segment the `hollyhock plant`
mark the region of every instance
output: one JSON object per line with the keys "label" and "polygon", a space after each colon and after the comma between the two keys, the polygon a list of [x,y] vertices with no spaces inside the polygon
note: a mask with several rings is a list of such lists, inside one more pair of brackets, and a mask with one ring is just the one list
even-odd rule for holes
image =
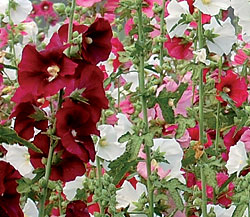
{"label": "hollyhock plant", "polygon": [[223,98],[220,96],[220,92],[224,92],[225,93],[235,102],[235,106],[238,107],[239,107],[247,100],[248,94],[247,89],[247,85],[245,79],[246,78],[241,78],[235,73],[231,70],[228,70],[226,74],[226,75],[221,77],[221,81],[217,84],[216,83],[217,95],[216,97],[219,101],[224,102]]}
{"label": "hollyhock plant", "polygon": [[0,48],[3,48],[6,44],[7,46],[8,40],[8,33],[6,29],[4,28],[0,28]]}
{"label": "hollyhock plant", "polygon": [[76,3],[81,6],[84,7],[91,7],[96,3],[100,2],[102,0],[76,0]]}
{"label": "hollyhock plant", "polygon": [[6,162],[2,161],[0,161],[0,211],[1,215],[8,217],[24,217],[24,215],[20,207],[19,203],[20,195],[17,191],[16,189],[18,185],[17,184],[16,180],[20,179],[22,177],[21,176],[17,170],[15,170],[13,166]]}

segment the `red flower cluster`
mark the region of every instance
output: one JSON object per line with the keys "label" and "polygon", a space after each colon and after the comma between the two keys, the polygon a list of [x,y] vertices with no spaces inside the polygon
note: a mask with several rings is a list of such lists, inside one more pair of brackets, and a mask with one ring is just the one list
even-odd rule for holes
{"label": "red flower cluster", "polygon": [[[33,45],[28,45],[24,48],[21,61],[18,67],[18,79],[20,86],[17,90],[12,100],[17,103],[10,117],[16,117],[14,128],[20,136],[26,139],[32,139],[34,135],[35,128],[42,132],[35,136],[34,143],[44,153],[39,153],[29,150],[31,157],[31,162],[35,168],[44,168],[46,163],[50,144],[50,139],[46,134],[47,128],[52,128],[52,124],[46,118],[47,113],[42,109],[48,106],[48,99],[56,110],[56,136],[60,138],[54,152],[50,179],[66,181],[74,180],[76,176],[83,175],[85,171],[84,163],[95,159],[95,153],[94,144],[91,137],[92,134],[99,135],[96,125],[100,118],[102,109],[108,108],[108,102],[103,87],[104,74],[95,64],[108,58],[111,48],[112,31],[108,22],[101,18],[97,18],[95,22],[88,27],[84,25],[74,25],[74,31],[78,31],[82,36],[82,42],[80,52],[78,58],[71,58],[65,55],[65,50],[71,46],[67,42],[67,36],[68,24],[63,25],[58,32],[54,34],[45,49],[39,52]],[[54,95],[60,92],[65,92],[60,106],[52,100]],[[77,90],[82,100],[78,100],[70,95]]]}
{"label": "red flower cluster", "polygon": [[17,185],[17,184],[16,180],[21,178],[21,176],[18,171],[14,169],[15,168],[8,163],[3,161],[0,161],[0,212],[1,216],[6,217],[23,217],[24,215],[19,205],[20,194],[16,191]]}

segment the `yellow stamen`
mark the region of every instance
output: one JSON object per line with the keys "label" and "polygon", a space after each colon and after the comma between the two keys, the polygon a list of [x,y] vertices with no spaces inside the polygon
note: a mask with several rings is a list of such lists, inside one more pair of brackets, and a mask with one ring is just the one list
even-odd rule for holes
{"label": "yellow stamen", "polygon": [[92,44],[93,43],[93,39],[89,37],[85,37],[85,42],[88,44]]}
{"label": "yellow stamen", "polygon": [[202,3],[206,5],[210,4],[211,2],[211,0],[202,0]]}
{"label": "yellow stamen", "polygon": [[230,88],[226,87],[223,87],[223,92],[228,93],[231,91]]}
{"label": "yellow stamen", "polygon": [[108,144],[108,142],[107,142],[105,137],[104,137],[100,139],[99,144],[101,147],[107,146]]}
{"label": "yellow stamen", "polygon": [[50,76],[48,80],[51,81],[55,79],[58,75],[58,73],[60,70],[60,68],[56,65],[51,65],[53,66],[49,66],[47,69],[48,73],[49,71]]}

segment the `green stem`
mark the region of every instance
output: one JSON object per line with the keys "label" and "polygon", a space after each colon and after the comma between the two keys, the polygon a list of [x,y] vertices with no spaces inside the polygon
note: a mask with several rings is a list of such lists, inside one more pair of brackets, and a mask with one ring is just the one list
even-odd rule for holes
{"label": "green stem", "polygon": [[[203,170],[203,165],[201,165],[200,168],[201,177],[202,187],[202,211],[203,217],[207,217],[207,204],[206,189],[206,183],[205,176]],[[206,190],[203,190],[204,189]]]}
{"label": "green stem", "polygon": [[[204,101],[204,96],[203,77],[203,70],[201,67],[199,70],[199,135],[201,146],[205,145],[204,144],[204,115],[203,111]],[[203,171],[203,164],[201,164],[201,171],[202,191],[202,211],[203,217],[207,217],[207,207],[206,188],[206,182],[205,177]],[[202,49],[204,45],[203,42],[203,32],[201,15],[202,15],[200,11],[199,10],[198,29],[198,33],[199,49]]]}
{"label": "green stem", "polygon": [[[144,64],[144,52],[143,49],[140,53],[139,60],[139,76],[138,74],[139,82],[139,89],[141,96],[142,107],[143,117],[144,126],[143,133],[146,134],[149,132],[148,120],[147,111],[147,105],[145,93],[145,85]],[[149,217],[153,217],[154,212],[153,189],[152,184],[150,179],[151,173],[151,150],[149,146],[145,145],[146,158],[147,174],[147,187],[149,198]],[[139,2],[137,13],[138,11],[138,32],[140,45],[144,48],[143,24],[142,13],[142,0],[140,0],[140,4]]]}
{"label": "green stem", "polygon": [[[100,189],[100,193],[102,190],[102,186],[103,188],[101,179],[102,175],[102,170],[100,162],[100,159],[97,155],[96,157],[97,170],[98,180],[98,186]],[[101,202],[103,201],[99,200],[98,202],[100,209],[100,214],[103,216],[105,212],[104,211],[104,207],[103,207]]]}
{"label": "green stem", "polygon": [[13,54],[14,58],[12,59],[12,63],[16,68],[18,64],[17,63],[16,53],[15,50],[15,45],[14,38],[15,40],[13,28],[14,25],[10,15],[11,5],[11,1],[9,0],[8,9],[8,14],[7,14],[9,19],[10,29],[9,31],[8,29],[8,32],[10,36],[11,40],[10,41],[10,52]]}
{"label": "green stem", "polygon": [[[220,122],[219,117],[221,104],[219,100],[217,103],[217,108],[216,123],[216,131],[215,146],[215,150],[217,154],[218,152],[219,141],[220,133]],[[222,57],[220,57],[219,63],[219,67],[218,82],[220,82],[221,75],[222,69]]]}
{"label": "green stem", "polygon": [[165,6],[166,0],[163,0],[162,5],[161,19],[160,22],[160,39],[161,37],[160,46],[160,60],[161,74],[160,76],[162,81],[164,76],[163,72],[163,68],[162,68],[164,61],[163,62],[164,50],[164,41],[163,43],[162,38],[164,38],[165,34],[165,23],[164,19],[165,15]]}
{"label": "green stem", "polygon": [[48,185],[50,173],[51,171],[52,160],[54,147],[55,145],[51,143],[50,146],[49,153],[46,166],[45,179],[44,187],[42,192],[42,196],[41,205],[39,211],[39,217],[44,217],[45,215],[45,203],[47,196]]}
{"label": "green stem", "polygon": [[[68,42],[69,44],[72,38],[73,26],[73,24],[74,15],[76,4],[76,0],[72,0],[71,12],[70,17],[69,25],[68,30]],[[68,49],[68,55],[70,55],[70,46]]]}

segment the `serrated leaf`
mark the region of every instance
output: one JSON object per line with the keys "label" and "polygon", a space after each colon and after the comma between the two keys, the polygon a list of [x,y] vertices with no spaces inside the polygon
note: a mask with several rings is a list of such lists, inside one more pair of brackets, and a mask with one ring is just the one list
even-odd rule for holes
{"label": "serrated leaf", "polygon": [[43,152],[32,143],[28,142],[27,140],[23,139],[17,135],[17,133],[13,130],[9,128],[5,127],[1,125],[0,126],[0,143],[14,144],[18,143],[23,145],[31,149],[36,152],[41,153]]}
{"label": "serrated leaf", "polygon": [[154,146],[153,145],[153,140],[154,134],[149,132],[150,133],[148,133],[144,135],[143,136],[145,146],[146,145],[150,147]]}
{"label": "serrated leaf", "polygon": [[143,138],[139,136],[135,135],[131,135],[128,133],[123,136],[119,139],[124,138],[120,141],[128,141],[128,142],[126,146],[126,150],[123,155],[122,155],[118,158],[110,163],[109,166],[110,170],[109,173],[113,178],[113,182],[116,186],[120,181],[129,170],[137,164],[137,158],[140,148],[141,145],[143,141]]}
{"label": "serrated leaf", "polygon": [[182,166],[185,167],[191,164],[194,164],[196,162],[195,155],[195,151],[191,148],[189,148],[186,152],[182,161]]}
{"label": "serrated leaf", "polygon": [[203,172],[204,170],[204,175],[207,183],[211,186],[215,188],[218,184],[217,185],[216,175],[215,171],[213,169],[206,165],[207,166],[202,167],[204,168]]}
{"label": "serrated leaf", "polygon": [[247,207],[247,205],[245,204],[239,204],[241,205],[237,205],[236,208],[233,213],[232,217],[242,217],[243,216],[245,211]]}
{"label": "serrated leaf", "polygon": [[121,136],[118,140],[119,143],[123,143],[128,141],[131,137],[131,135],[128,131],[127,133]]}

